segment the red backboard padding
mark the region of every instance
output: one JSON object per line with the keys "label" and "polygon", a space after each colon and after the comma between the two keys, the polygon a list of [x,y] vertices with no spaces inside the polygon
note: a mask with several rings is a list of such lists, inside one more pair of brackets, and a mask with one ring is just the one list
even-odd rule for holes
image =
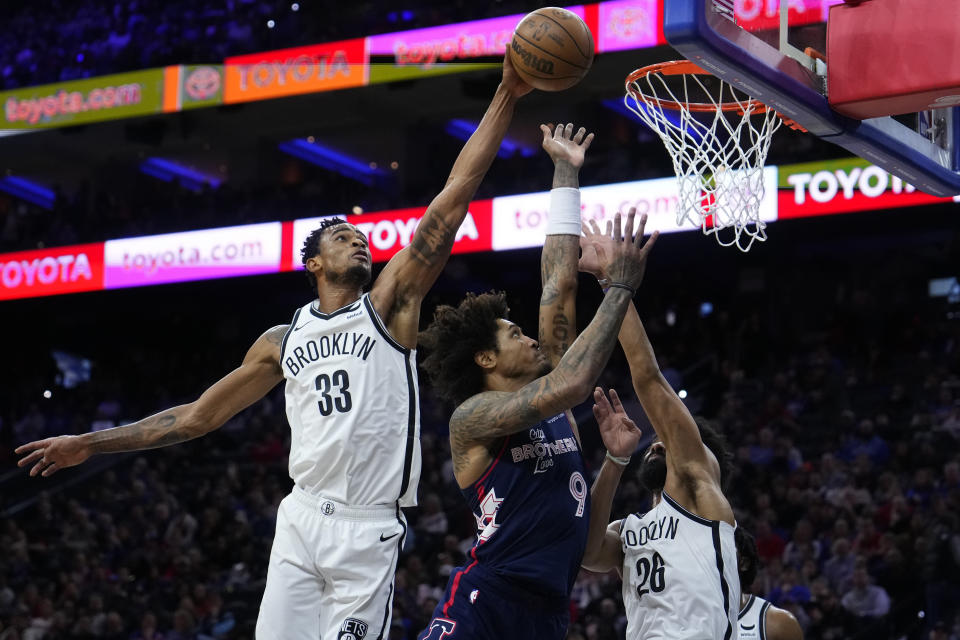
{"label": "red backboard padding", "polygon": [[831,106],[841,114],[860,119],[908,113],[934,108],[960,105],[960,0],[872,0],[859,5],[839,4],[831,7],[827,27],[827,59],[828,99]]}

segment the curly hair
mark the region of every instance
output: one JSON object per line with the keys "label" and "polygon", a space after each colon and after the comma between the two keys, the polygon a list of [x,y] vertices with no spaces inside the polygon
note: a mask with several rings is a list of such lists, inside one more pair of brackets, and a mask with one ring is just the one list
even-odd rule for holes
{"label": "curly hair", "polygon": [[756,542],[754,537],[741,526],[737,526],[735,530],[735,542],[738,558],[738,569],[742,591],[746,591],[754,581],[758,572],[760,563]]}
{"label": "curly hair", "polygon": [[[346,223],[346,220],[339,218],[329,218],[322,221],[318,227],[308,235],[303,244],[301,251],[301,259],[302,263],[305,267],[308,260],[313,257],[319,255],[321,239],[324,231],[333,226]],[[317,280],[315,275],[311,271],[307,270],[305,272],[312,291],[316,291],[317,287]]]}
{"label": "curly hair", "polygon": [[701,417],[697,417],[695,420],[699,430],[702,441],[714,455],[718,461],[721,473],[721,488],[725,489],[733,469],[733,454],[730,452],[728,443],[724,435],[713,426],[712,424]]}
{"label": "curly hair", "polygon": [[486,350],[498,351],[497,334],[499,328],[498,319],[507,317],[509,312],[504,292],[489,292],[478,295],[469,292],[456,308],[445,304],[437,307],[430,325],[419,334],[419,341],[429,353],[423,360],[421,364],[438,396],[457,405],[483,389],[483,369],[474,361],[475,353]]}

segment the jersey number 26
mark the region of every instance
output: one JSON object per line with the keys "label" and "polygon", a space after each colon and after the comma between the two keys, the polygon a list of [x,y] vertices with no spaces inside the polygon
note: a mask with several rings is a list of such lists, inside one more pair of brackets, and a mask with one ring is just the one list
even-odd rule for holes
{"label": "jersey number 26", "polygon": [[[665,587],[665,579],[664,574],[665,570],[663,557],[658,553],[654,552],[652,560],[644,556],[639,559],[636,564],[637,578],[637,589],[638,599],[642,598],[645,594],[651,592],[658,593],[663,591]],[[649,588],[646,588],[649,582]]]}

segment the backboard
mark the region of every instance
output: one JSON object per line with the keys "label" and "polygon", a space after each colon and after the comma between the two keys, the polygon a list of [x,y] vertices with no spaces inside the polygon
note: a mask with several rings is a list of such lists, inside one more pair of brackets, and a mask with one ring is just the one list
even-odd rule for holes
{"label": "backboard", "polygon": [[827,101],[826,64],[803,53],[807,46],[824,53],[828,8],[841,0],[668,0],[663,3],[663,30],[668,43],[686,58],[796,122],[811,133],[836,144],[884,169],[929,194],[944,197],[960,194],[960,107],[951,107],[921,112],[912,117],[882,117],[859,120],[843,116],[832,109]]}

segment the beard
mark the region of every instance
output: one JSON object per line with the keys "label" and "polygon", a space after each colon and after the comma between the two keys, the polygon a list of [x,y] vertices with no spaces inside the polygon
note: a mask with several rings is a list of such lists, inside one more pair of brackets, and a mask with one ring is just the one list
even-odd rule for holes
{"label": "beard", "polygon": [[537,374],[537,378],[545,376],[551,372],[554,368],[552,364],[548,360],[544,360]]}
{"label": "beard", "polygon": [[667,472],[665,457],[661,455],[643,459],[638,473],[638,477],[642,485],[649,491],[656,494],[661,493],[665,484]]}
{"label": "beard", "polygon": [[346,271],[338,273],[328,271],[326,279],[332,284],[338,284],[355,286],[359,288],[364,288],[370,283],[372,275],[372,268],[368,265],[361,265],[357,264],[349,267]]}

